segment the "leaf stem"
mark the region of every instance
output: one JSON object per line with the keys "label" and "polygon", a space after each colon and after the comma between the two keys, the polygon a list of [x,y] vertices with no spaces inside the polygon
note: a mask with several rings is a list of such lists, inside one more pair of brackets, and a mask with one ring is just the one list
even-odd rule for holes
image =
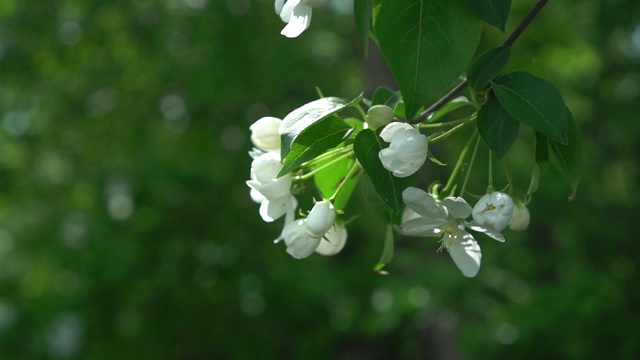
{"label": "leaf stem", "polygon": [[[479,147],[480,141],[480,137],[476,137],[476,143],[474,149],[465,177],[460,193],[460,196],[464,196],[466,188],[475,160],[476,155]],[[474,131],[474,136],[478,135],[477,129],[475,133]]]}
{"label": "leaf stem", "polygon": [[460,123],[451,129],[439,135],[433,137],[433,138],[429,139],[429,143],[435,143],[450,136],[461,129],[466,125],[471,122],[477,117],[473,116],[469,118]]}
{"label": "leaf stem", "polygon": [[[445,95],[430,106],[416,117],[409,122],[415,124],[419,123],[454,98],[468,86],[467,80],[465,79]],[[513,31],[507,39],[503,42],[503,46],[512,46],[524,31],[547,3],[549,0],[539,0]]]}
{"label": "leaf stem", "polygon": [[449,178],[448,182],[444,188],[441,192],[446,193],[450,191],[453,187],[454,181],[463,164],[467,154],[474,140],[477,135],[478,134],[474,133],[469,140],[460,154],[456,164],[452,173]]}
{"label": "leaf stem", "polygon": [[336,157],[330,161],[325,164],[322,165],[315,168],[306,174],[294,177],[293,181],[306,181],[318,172],[330,166],[331,166],[345,158],[352,156],[352,152],[347,152],[349,153],[346,153]]}
{"label": "leaf stem", "polygon": [[329,200],[333,201],[336,197],[342,188],[344,184],[352,178],[356,172],[358,172],[360,168],[359,162],[355,162],[345,177],[341,180],[340,184],[335,192],[330,198]]}

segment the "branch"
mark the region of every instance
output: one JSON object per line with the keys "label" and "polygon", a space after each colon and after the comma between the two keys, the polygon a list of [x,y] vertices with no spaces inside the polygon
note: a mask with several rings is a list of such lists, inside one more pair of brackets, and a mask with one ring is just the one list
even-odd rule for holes
{"label": "branch", "polygon": [[[453,99],[469,85],[466,79],[465,79],[445,95],[434,103],[412,120],[409,123],[415,124],[419,123],[447,103]],[[508,47],[513,45],[532,21],[538,14],[543,7],[547,4],[548,0],[539,0],[513,31],[508,38],[504,41],[502,45]]]}

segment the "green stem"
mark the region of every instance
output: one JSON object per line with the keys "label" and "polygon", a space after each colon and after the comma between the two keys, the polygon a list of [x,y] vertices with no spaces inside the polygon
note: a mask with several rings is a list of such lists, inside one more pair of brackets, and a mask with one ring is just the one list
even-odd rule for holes
{"label": "green stem", "polygon": [[366,121],[366,113],[360,104],[358,103],[359,104],[354,104],[354,107],[358,110],[362,117],[362,120],[365,121]]}
{"label": "green stem", "polygon": [[345,158],[352,156],[352,153],[346,153],[335,158],[327,163],[320,166],[305,174],[300,176],[297,176],[292,180],[297,181],[306,181],[318,172],[330,166],[331,166]]}
{"label": "green stem", "polygon": [[422,129],[425,128],[436,128],[445,126],[456,125],[462,123],[469,120],[469,118],[466,118],[462,119],[448,122],[434,123],[428,123],[426,124],[422,123],[418,124],[418,128]]}
{"label": "green stem", "polygon": [[351,168],[347,174],[340,183],[340,184],[335,192],[330,198],[329,200],[333,201],[345,183],[358,171],[360,167],[359,163],[356,162]]}
{"label": "green stem", "polygon": [[353,148],[352,144],[341,148],[337,148],[329,151],[317,157],[302,164],[301,167],[307,167],[312,166],[312,165],[329,157],[336,156],[341,154],[348,153],[352,152]]}
{"label": "green stem", "polygon": [[492,151],[489,151],[488,174],[488,183],[487,192],[490,193],[494,191],[493,180],[493,155]]}
{"label": "green stem", "polygon": [[442,193],[446,193],[450,191],[453,187],[454,181],[463,164],[470,147],[472,143],[475,138],[475,133],[469,140],[460,154],[460,155],[452,173],[449,178],[447,183],[445,187],[442,191]]}
{"label": "green stem", "polygon": [[475,115],[465,120],[461,123],[460,123],[451,129],[439,135],[435,136],[432,138],[428,139],[430,144],[433,143],[437,142],[450,136],[461,129],[466,125],[476,119]]}
{"label": "green stem", "polygon": [[476,142],[474,149],[465,177],[462,188],[461,189],[460,196],[464,196],[466,188],[475,160],[476,155],[479,147],[480,141],[480,137],[477,136],[479,132],[475,131],[473,137],[477,137]]}

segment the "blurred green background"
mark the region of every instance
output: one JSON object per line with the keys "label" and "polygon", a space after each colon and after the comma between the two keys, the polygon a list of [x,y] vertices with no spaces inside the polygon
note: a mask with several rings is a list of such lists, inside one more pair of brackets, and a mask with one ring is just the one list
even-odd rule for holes
{"label": "blurred green background", "polygon": [[[557,84],[583,130],[586,159],[583,180],[574,202],[568,202],[569,188],[559,174],[548,171],[531,205],[531,225],[525,233],[506,232],[505,245],[480,237],[484,255],[482,271],[474,280],[463,277],[446,254],[436,253],[437,245],[431,239],[401,238],[386,277],[372,272],[382,247],[383,230],[378,215],[368,207],[369,190],[363,186],[349,209],[365,213],[349,225],[349,243],[340,255],[296,261],[271,242],[281,231],[281,223],[263,224],[245,183],[250,169],[248,126],[263,115],[281,116],[316,97],[315,86],[330,96],[354,97],[363,90],[370,97],[374,86],[393,83],[374,49],[366,62],[351,16],[351,0],[333,0],[329,7],[315,11],[311,28],[295,40],[278,35],[283,25],[274,13],[272,0],[190,0],[70,1],[2,0],[0,4],[0,359],[514,359],[632,359],[640,356],[640,286],[637,263],[640,246],[635,230],[640,212],[638,160],[640,156],[640,5],[637,0],[581,0],[551,1],[515,46],[511,67],[533,71]],[[523,140],[510,157],[515,173],[529,171],[531,150]],[[510,30],[535,2],[514,0]],[[487,27],[483,44],[498,44],[505,36]]]}

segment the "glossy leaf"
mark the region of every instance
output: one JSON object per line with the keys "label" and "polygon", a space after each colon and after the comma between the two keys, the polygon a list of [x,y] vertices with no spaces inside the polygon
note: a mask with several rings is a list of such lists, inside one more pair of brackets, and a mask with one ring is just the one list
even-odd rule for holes
{"label": "glossy leaf", "polygon": [[327,97],[316,100],[304,105],[288,114],[283,120],[280,126],[281,144],[281,156],[284,160],[288,155],[295,141],[303,132],[312,130],[314,124],[351,105],[361,100],[361,95],[355,99],[351,101],[342,98],[332,97]]}
{"label": "glossy leaf", "polygon": [[520,123],[505,111],[499,102],[494,98],[490,98],[482,107],[479,111],[477,121],[478,130],[481,136],[490,149],[495,152],[499,159],[503,157],[513,145],[518,136]]}
{"label": "glossy leaf", "polygon": [[451,121],[460,119],[472,115],[476,110],[475,106],[464,97],[459,97],[454,99],[440,108],[428,118],[428,123]]}
{"label": "glossy leaf", "polygon": [[395,91],[387,87],[384,86],[377,88],[371,100],[371,105],[386,105],[392,108],[399,102],[401,101],[400,97],[397,91]]}
{"label": "glossy leaf", "polygon": [[[329,166],[317,172],[314,178],[314,182],[324,199],[329,199],[333,198],[333,204],[337,211],[343,211],[362,173],[360,167],[354,157],[352,156],[340,159]],[[325,165],[337,159],[333,158],[328,158],[317,163],[318,167]]]}
{"label": "glossy leaf", "polygon": [[374,27],[381,50],[399,85],[405,104],[405,117],[410,120],[417,114],[420,107],[433,102],[446,93],[465,70],[472,57],[479,39],[480,32],[479,21],[465,8],[456,1],[426,0],[394,0],[383,2],[380,6],[374,23]]}
{"label": "glossy leaf", "polygon": [[510,55],[510,47],[501,46],[487,51],[477,57],[471,64],[467,72],[467,79],[470,86],[477,91],[485,89],[493,79],[497,77],[504,69],[508,63]]}
{"label": "glossy leaf", "polygon": [[492,88],[502,107],[512,116],[519,121],[546,135],[551,139],[562,144],[567,144],[567,110],[562,97],[554,85],[547,81],[525,72],[515,72],[496,79]]}
{"label": "glossy leaf", "polygon": [[402,198],[402,191],[413,184],[417,176],[415,174],[406,178],[397,178],[390,172],[383,167],[378,155],[383,148],[382,141],[375,132],[369,129],[365,129],[360,132],[356,138],[354,144],[354,151],[359,162],[370,179],[376,191],[383,201],[393,210],[398,213],[403,209],[404,205]]}
{"label": "glossy leaf", "polygon": [[282,176],[294,170],[305,162],[313,159],[338,145],[350,134],[353,129],[341,119],[332,115],[331,117],[326,117],[319,121],[315,122],[303,132],[297,136],[292,145],[288,154],[282,161],[283,167],[278,176]]}
{"label": "glossy leaf", "polygon": [[491,25],[492,25],[504,32],[511,5],[511,0],[462,0],[463,3],[477,16]]}

